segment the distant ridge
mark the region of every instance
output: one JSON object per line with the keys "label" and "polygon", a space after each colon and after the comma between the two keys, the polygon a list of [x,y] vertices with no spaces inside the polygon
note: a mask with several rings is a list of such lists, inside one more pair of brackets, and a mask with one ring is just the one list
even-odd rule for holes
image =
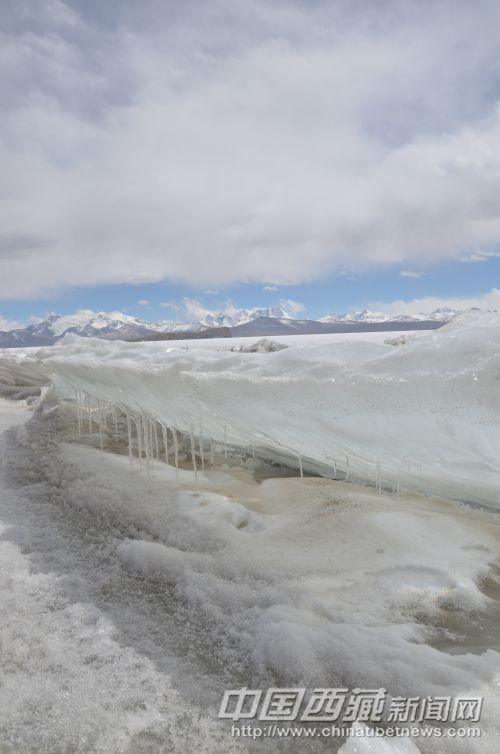
{"label": "distant ridge", "polygon": [[286,335],[325,334],[341,333],[428,330],[438,329],[446,323],[433,320],[426,320],[415,322],[385,322],[379,323],[353,322],[326,323],[313,320],[285,320],[268,317],[261,317],[248,323],[232,327],[212,328],[200,331],[171,332],[167,333],[151,333],[144,337],[133,338],[133,341],[155,341],[218,338],[258,337]]}
{"label": "distant ridge", "polygon": [[165,332],[148,333],[145,337],[136,337],[128,341],[130,342],[159,341],[172,340],[220,338],[231,338],[231,328],[227,327],[215,327],[202,330],[185,331]]}
{"label": "distant ridge", "polygon": [[448,309],[435,310],[428,315],[390,315],[368,311],[326,316],[319,320],[301,319],[295,318],[281,306],[276,307],[245,309],[231,309],[230,313],[208,313],[202,321],[189,323],[166,321],[154,323],[119,312],[94,312],[90,310],[81,310],[69,315],[51,314],[44,320],[22,329],[0,331],[0,348],[33,347],[51,346],[70,333],[85,338],[96,338],[127,341],[196,339],[201,338],[254,336],[259,337],[279,335],[363,332],[426,329],[435,329],[449,321],[458,312]]}
{"label": "distant ridge", "polygon": [[230,328],[231,337],[278,335],[338,333],[384,331],[429,330],[436,329],[444,325],[444,321],[428,320],[413,321],[357,322],[324,322],[312,320],[286,320],[271,318],[259,318],[250,322]]}

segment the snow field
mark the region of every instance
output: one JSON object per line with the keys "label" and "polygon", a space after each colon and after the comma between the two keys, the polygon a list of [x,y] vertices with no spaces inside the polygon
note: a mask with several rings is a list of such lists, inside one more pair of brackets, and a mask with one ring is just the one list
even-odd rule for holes
{"label": "snow field", "polygon": [[[483,591],[484,580],[499,580],[491,566],[500,556],[500,542],[497,515],[442,500],[403,495],[396,499],[350,484],[315,478],[270,479],[259,485],[248,474],[217,470],[199,474],[196,489],[194,472],[174,469],[154,460],[149,481],[139,469],[129,470],[127,458],[65,443],[56,449],[48,475],[51,488],[61,490],[63,504],[85,521],[97,516],[105,530],[111,526],[114,532],[107,545],[113,566],[145,580],[161,605],[162,593],[168,596],[172,610],[184,609],[186,618],[179,641],[194,642],[196,663],[203,666],[209,656],[215,675],[182,684],[183,692],[190,705],[207,704],[214,718],[223,689],[253,682],[255,686],[277,684],[317,686],[384,687],[393,695],[483,693],[486,697],[483,719],[486,739],[453,744],[449,751],[481,752],[496,730],[499,710],[496,687],[500,666],[500,654],[482,642],[481,629],[486,615],[498,616],[498,603]],[[454,654],[436,647],[441,640],[454,644]],[[418,742],[421,751],[437,751],[430,742]],[[151,637],[142,637],[145,648]]]}

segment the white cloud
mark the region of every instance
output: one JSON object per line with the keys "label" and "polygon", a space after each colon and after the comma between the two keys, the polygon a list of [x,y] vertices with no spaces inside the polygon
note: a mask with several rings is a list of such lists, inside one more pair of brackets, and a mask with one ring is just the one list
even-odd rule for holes
{"label": "white cloud", "polygon": [[354,272],[375,265],[396,264],[409,269],[446,259],[461,259],[465,249],[490,247],[500,236],[500,114],[492,92],[498,91],[500,6],[496,0],[447,0],[422,6],[419,2],[349,3],[256,0],[247,4],[195,0],[172,7],[170,2],[139,5],[131,0],[110,0],[110,13],[97,14],[94,4],[42,1],[8,4],[1,44],[4,81],[0,89],[0,136],[2,168],[0,260],[0,296],[7,298],[40,296],[65,286],[151,282],[167,278],[203,288],[242,282],[281,286],[312,281],[347,267]]}
{"label": "white cloud", "polygon": [[421,271],[405,270],[401,270],[400,272],[400,276],[406,278],[413,278],[417,279],[423,277],[426,273]]}
{"label": "white cloud", "polygon": [[280,299],[279,304],[290,314],[297,314],[305,311],[306,307],[301,302],[291,299]]}
{"label": "white cloud", "polygon": [[211,289],[208,289],[204,291],[205,296],[206,295],[219,295],[219,291]]}
{"label": "white cloud", "polygon": [[137,304],[142,306],[146,306],[150,305],[151,302],[149,300],[143,299],[139,299],[137,302]]}
{"label": "white cloud", "polygon": [[173,311],[177,313],[181,312],[183,309],[183,305],[178,302],[179,301],[173,300],[168,300],[170,301],[162,302],[160,303],[160,307],[170,309]]}
{"label": "white cloud", "polygon": [[479,249],[460,256],[460,261],[466,263],[481,263],[485,262],[489,259],[497,257],[500,257],[500,252],[484,251]]}
{"label": "white cloud", "polygon": [[428,313],[439,308],[448,308],[460,310],[466,310],[472,308],[478,308],[486,310],[495,310],[500,311],[500,289],[494,288],[492,290],[480,296],[463,298],[457,297],[425,297],[408,301],[404,300],[397,300],[390,302],[375,302],[368,305],[368,308],[391,314],[407,314]]}
{"label": "white cloud", "polygon": [[263,292],[276,292],[280,289],[279,288],[278,286],[271,285],[273,286],[267,285],[262,288]]}
{"label": "white cloud", "polygon": [[[216,314],[217,312],[206,307],[197,299],[185,297],[182,302],[183,304],[185,316],[188,320],[196,322],[202,320],[207,316]],[[232,313],[235,308],[232,304],[228,303],[221,311],[224,313]]]}
{"label": "white cloud", "polygon": [[7,331],[19,328],[21,327],[21,324],[18,322],[4,317],[4,316],[0,315],[0,331]]}
{"label": "white cloud", "polygon": [[351,280],[349,281],[355,280],[355,276],[350,270],[346,269],[340,269],[337,273],[337,277],[341,279]]}

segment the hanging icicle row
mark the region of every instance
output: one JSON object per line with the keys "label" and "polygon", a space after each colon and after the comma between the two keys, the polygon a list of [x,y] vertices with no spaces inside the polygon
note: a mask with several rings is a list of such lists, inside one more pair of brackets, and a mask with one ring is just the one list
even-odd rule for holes
{"label": "hanging icicle row", "polygon": [[[170,454],[173,449],[175,469],[177,478],[179,467],[179,430],[165,424],[160,420],[148,417],[142,413],[135,415],[124,410],[118,405],[90,395],[85,390],[75,389],[76,420],[78,437],[82,437],[86,420],[89,436],[94,433],[94,423],[98,427],[100,450],[104,451],[104,442],[108,436],[108,428],[114,430],[114,437],[117,444],[120,439],[120,416],[124,417],[127,429],[129,467],[132,469],[134,464],[134,449],[133,424],[135,424],[137,456],[140,470],[146,467],[149,482],[154,460],[160,461],[161,449],[161,442],[163,442],[165,462],[170,464]],[[375,484],[376,492],[381,496],[384,486],[393,496],[400,493],[400,472],[422,472],[422,465],[404,457],[394,471],[388,470],[389,480],[383,483],[383,471],[380,459],[372,462],[375,466],[375,479],[369,474],[366,481],[370,485]],[[202,420],[199,419],[199,436],[195,435],[193,424],[189,434],[180,433],[183,441],[190,443],[191,459],[196,482],[198,484],[198,470],[205,471],[206,453],[206,443],[211,465],[215,464],[215,444],[212,438],[205,440]],[[345,481],[353,481],[350,455],[345,453]],[[223,427],[223,448],[224,458],[228,459],[227,422]],[[301,455],[297,454],[300,477],[304,480],[304,469]],[[331,460],[334,479],[338,478],[339,471],[337,461]],[[255,444],[247,450],[255,460]],[[173,445],[169,445],[169,429],[172,435]],[[158,435],[158,423],[161,429],[161,436]]]}

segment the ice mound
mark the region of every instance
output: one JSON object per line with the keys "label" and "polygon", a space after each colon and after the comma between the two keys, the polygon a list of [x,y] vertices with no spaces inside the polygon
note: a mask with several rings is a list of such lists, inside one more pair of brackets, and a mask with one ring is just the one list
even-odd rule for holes
{"label": "ice mound", "polygon": [[264,338],[248,345],[240,345],[239,347],[233,348],[230,350],[246,353],[270,353],[282,350],[288,347],[286,344]]}
{"label": "ice mound", "polygon": [[396,346],[400,346],[405,345],[408,341],[408,335],[404,333],[404,334],[391,338],[386,338],[384,341],[385,344]]}
{"label": "ice mound", "polygon": [[298,344],[273,353],[242,353],[197,347],[195,342],[188,348],[159,343],[130,343],[89,340],[68,336],[57,347],[0,356],[0,373],[6,376],[33,371],[33,378],[49,380],[63,399],[86,395],[136,416],[147,416],[187,434],[237,446],[257,448],[260,456],[284,460],[291,465],[339,478],[368,482],[385,491],[412,490],[500,507],[500,389],[500,315],[473,312],[459,317],[439,330],[410,337],[402,349],[375,342],[310,343],[301,339]]}

